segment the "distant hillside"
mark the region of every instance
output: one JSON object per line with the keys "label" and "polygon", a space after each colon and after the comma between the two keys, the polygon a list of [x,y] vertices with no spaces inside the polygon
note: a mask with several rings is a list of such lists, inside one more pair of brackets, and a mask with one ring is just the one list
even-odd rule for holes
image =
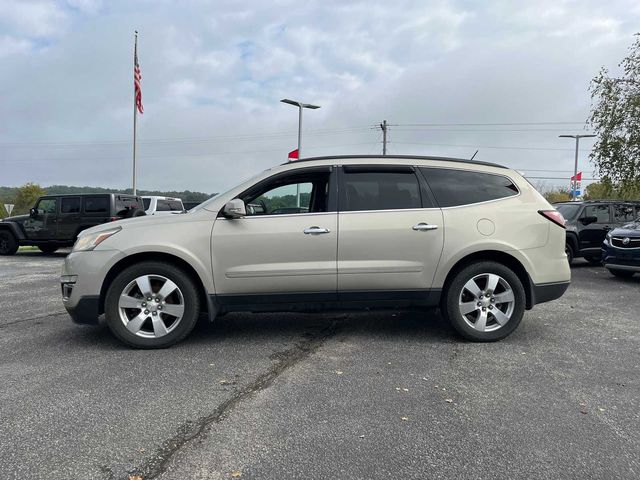
{"label": "distant hillside", "polygon": [[[133,189],[112,189],[100,187],[53,185],[43,187],[48,194],[63,194],[86,193],[131,193]],[[138,190],[138,195],[151,195],[176,197],[180,198],[184,201],[191,202],[201,202],[217,194],[214,193],[195,192],[187,190],[183,191],[156,191]],[[18,187],[4,187],[0,186],[0,200],[7,202],[11,201],[15,196],[18,190]]]}

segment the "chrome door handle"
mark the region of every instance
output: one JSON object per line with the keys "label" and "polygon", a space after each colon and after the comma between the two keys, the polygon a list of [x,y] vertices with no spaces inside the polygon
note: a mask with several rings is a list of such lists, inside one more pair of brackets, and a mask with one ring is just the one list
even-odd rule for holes
{"label": "chrome door handle", "polygon": [[304,229],[304,234],[309,234],[313,235],[330,233],[330,230],[325,228],[321,228],[317,226],[314,226]]}
{"label": "chrome door handle", "polygon": [[436,225],[424,223],[423,222],[415,225],[411,228],[415,231],[424,231],[435,230],[439,227]]}

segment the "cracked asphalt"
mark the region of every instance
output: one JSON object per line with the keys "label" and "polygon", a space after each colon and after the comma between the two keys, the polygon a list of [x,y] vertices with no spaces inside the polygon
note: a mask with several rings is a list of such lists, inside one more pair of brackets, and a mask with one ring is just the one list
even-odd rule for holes
{"label": "cracked asphalt", "polygon": [[639,478],[640,466],[640,275],[626,281],[613,278],[606,270],[580,262],[573,270],[573,284],[563,298],[528,311],[519,329],[506,340],[486,345],[460,341],[436,312],[396,311],[340,314],[229,314],[210,324],[203,320],[185,342],[164,351],[134,351],[119,344],[104,326],[76,326],[68,319],[59,298],[58,278],[63,256],[23,252],[0,260],[0,479],[127,479],[131,476],[162,479],[483,478]]}

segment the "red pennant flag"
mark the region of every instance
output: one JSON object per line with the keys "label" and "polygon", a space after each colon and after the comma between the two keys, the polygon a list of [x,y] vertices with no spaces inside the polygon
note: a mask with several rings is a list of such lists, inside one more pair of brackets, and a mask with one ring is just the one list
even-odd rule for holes
{"label": "red pennant flag", "polygon": [[298,149],[296,149],[288,153],[288,161],[300,159],[299,158],[299,153]]}
{"label": "red pennant flag", "polygon": [[580,182],[582,178],[582,172],[578,172],[576,176],[571,176],[571,181],[572,181],[576,180]]}

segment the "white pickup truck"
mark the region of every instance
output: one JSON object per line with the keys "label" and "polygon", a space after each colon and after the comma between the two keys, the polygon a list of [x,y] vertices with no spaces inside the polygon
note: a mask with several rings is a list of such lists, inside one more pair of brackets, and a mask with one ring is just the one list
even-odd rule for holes
{"label": "white pickup truck", "polygon": [[146,215],[158,215],[169,214],[173,212],[181,212],[185,210],[181,199],[177,198],[157,196],[142,196]]}

